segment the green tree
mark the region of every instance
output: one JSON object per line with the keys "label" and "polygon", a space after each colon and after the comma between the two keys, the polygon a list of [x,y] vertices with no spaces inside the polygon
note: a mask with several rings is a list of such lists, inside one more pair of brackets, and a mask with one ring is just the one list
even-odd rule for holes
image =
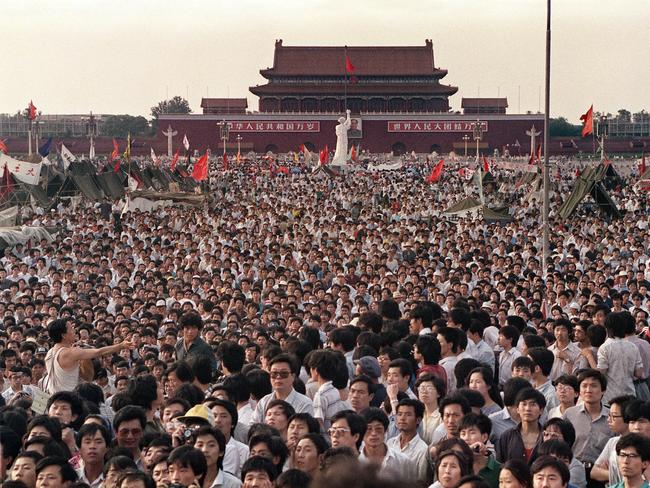
{"label": "green tree", "polygon": [[102,134],[113,137],[127,137],[128,134],[135,135],[141,135],[146,134],[149,130],[149,124],[146,118],[142,116],[120,115],[108,116],[101,127]]}
{"label": "green tree", "polygon": [[576,136],[580,135],[581,131],[581,125],[576,125],[569,123],[565,117],[560,117],[558,118],[551,118],[549,122],[549,134],[551,137],[564,136]]}
{"label": "green tree", "polygon": [[622,122],[630,122],[631,120],[631,112],[625,109],[619,109],[617,113],[617,118]]}
{"label": "green tree", "polygon": [[169,100],[164,100],[160,102],[155,106],[151,108],[151,115],[153,118],[151,123],[153,135],[157,133],[158,123],[159,116],[163,114],[187,114],[192,113],[192,111],[187,100],[180,96],[175,96]]}

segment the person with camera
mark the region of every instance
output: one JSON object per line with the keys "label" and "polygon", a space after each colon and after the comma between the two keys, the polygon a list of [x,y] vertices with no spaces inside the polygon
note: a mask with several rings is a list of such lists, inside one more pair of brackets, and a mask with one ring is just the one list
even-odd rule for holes
{"label": "person with camera", "polygon": [[468,444],[472,451],[473,455],[472,463],[473,467],[473,472],[485,480],[491,488],[498,488],[499,484],[499,477],[501,469],[501,464],[494,458],[493,447],[489,442],[489,437],[491,430],[491,420],[485,415],[471,412],[465,415],[460,422],[459,433],[459,437]]}

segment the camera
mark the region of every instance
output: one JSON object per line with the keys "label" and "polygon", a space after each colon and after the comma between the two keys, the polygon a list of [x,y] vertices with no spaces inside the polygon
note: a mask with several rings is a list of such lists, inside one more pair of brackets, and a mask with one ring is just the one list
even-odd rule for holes
{"label": "camera", "polygon": [[477,453],[479,453],[481,451],[481,447],[480,445],[476,445],[473,447],[473,451]]}
{"label": "camera", "polygon": [[168,488],[188,488],[183,485],[179,483],[173,483],[169,484]]}

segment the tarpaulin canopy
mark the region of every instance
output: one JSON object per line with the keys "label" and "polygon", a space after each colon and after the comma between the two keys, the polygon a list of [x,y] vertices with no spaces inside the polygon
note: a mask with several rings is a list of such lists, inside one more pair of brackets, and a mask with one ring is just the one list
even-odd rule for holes
{"label": "tarpaulin canopy", "polygon": [[601,164],[595,167],[586,168],[576,180],[573,191],[569,197],[564,202],[558,211],[559,216],[565,219],[572,215],[582,200],[588,195],[592,197],[602,212],[612,217],[619,218],[621,214],[602,183],[608,174],[608,165]]}

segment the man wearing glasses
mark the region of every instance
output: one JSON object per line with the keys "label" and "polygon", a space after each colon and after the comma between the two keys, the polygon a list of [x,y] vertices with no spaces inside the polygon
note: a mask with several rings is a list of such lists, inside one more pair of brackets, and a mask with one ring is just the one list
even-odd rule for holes
{"label": "man wearing glasses", "polygon": [[332,418],[332,424],[328,431],[331,441],[332,448],[347,447],[351,449],[358,455],[365,435],[367,426],[364,417],[350,410],[344,410],[335,414]]}
{"label": "man wearing glasses", "polygon": [[644,472],[648,467],[650,460],[650,440],[646,437],[632,433],[621,437],[616,446],[616,451],[619,467],[623,480],[613,486],[613,488],[648,488],[650,485],[644,478]]}
{"label": "man wearing glasses", "polygon": [[269,394],[263,397],[258,403],[252,417],[252,423],[257,423],[264,422],[266,408],[272,399],[277,399],[283,400],[292,405],[296,413],[307,413],[313,416],[314,411],[312,399],[296,391],[293,386],[296,376],[296,362],[292,356],[288,354],[280,354],[271,359],[269,367],[270,371],[271,383],[273,391]]}

